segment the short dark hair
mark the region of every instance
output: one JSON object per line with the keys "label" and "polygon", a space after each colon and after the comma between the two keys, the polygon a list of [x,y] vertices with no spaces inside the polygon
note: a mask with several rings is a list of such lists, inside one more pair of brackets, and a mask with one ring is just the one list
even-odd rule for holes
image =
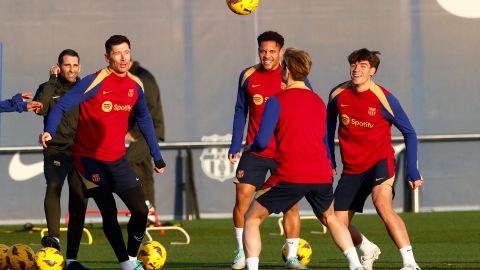
{"label": "short dark hair", "polygon": [[71,56],[73,57],[77,57],[79,62],[80,62],[80,58],[78,53],[72,49],[65,49],[59,54],[58,59],[58,64],[61,65],[63,64],[63,59],[65,55]]}
{"label": "short dark hair", "polygon": [[380,63],[380,60],[378,56],[378,55],[382,54],[378,51],[371,51],[365,48],[361,48],[363,49],[356,50],[351,53],[348,57],[348,61],[350,65],[359,61],[368,61],[371,67],[373,67],[377,70]]}
{"label": "short dark hair", "polygon": [[305,81],[310,71],[312,65],[312,61],[309,55],[306,51],[295,48],[287,48],[283,56],[282,67],[284,68],[288,68],[292,77],[296,81]]}
{"label": "short dark hair", "polygon": [[262,42],[267,41],[272,41],[276,42],[279,46],[281,48],[282,48],[284,44],[284,40],[283,36],[278,33],[274,31],[266,31],[258,36],[257,39],[258,47],[260,47]]}
{"label": "short dark hair", "polygon": [[125,36],[121,35],[113,35],[105,42],[105,46],[106,52],[108,55],[112,49],[113,46],[122,44],[123,43],[127,43],[129,48],[130,48],[130,43],[129,39]]}

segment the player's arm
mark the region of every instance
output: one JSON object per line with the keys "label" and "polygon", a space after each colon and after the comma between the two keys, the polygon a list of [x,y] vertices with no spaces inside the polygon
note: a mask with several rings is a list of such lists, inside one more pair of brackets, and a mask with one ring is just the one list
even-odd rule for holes
{"label": "player's arm", "polygon": [[274,96],[270,98],[266,103],[264,111],[262,116],[262,120],[260,124],[259,130],[252,144],[246,147],[246,151],[256,152],[260,152],[267,148],[274,133],[279,118],[280,112],[280,104],[277,98]]}
{"label": "player's arm", "polygon": [[47,146],[46,142],[54,137],[55,137],[57,127],[64,113],[74,106],[75,106],[88,99],[94,97],[101,85],[100,83],[88,91],[87,90],[92,83],[96,77],[96,74],[91,74],[80,81],[64,95],[60,98],[58,102],[51,110],[48,117],[44,130],[44,132],[41,137],[41,142],[44,147],[48,147]]}
{"label": "player's arm", "polygon": [[401,132],[404,138],[405,143],[406,147],[407,163],[407,178],[413,188],[420,186],[422,184],[423,180],[418,169],[417,148],[418,143],[416,133],[407,116],[399,102],[391,93],[386,96],[394,114],[394,115],[389,114],[382,106],[382,111],[389,121],[397,127]]}
{"label": "player's arm", "polygon": [[21,93],[14,95],[11,99],[7,99],[2,101],[0,101],[0,112],[20,112],[27,111],[27,102],[24,102]]}
{"label": "player's arm", "polygon": [[242,83],[245,72],[249,69],[245,69],[240,75],[239,78],[237,95],[233,124],[231,144],[229,149],[228,156],[231,163],[235,163],[238,159],[240,155],[240,149],[241,151],[244,130],[248,113],[247,92],[248,79]]}
{"label": "player's arm", "polygon": [[329,97],[329,101],[327,105],[327,145],[329,149],[329,154],[332,164],[332,169],[336,170],[335,149],[335,142],[334,142],[336,131],[337,125],[338,111],[337,104],[338,96],[333,98],[331,96],[332,92]]}
{"label": "player's arm", "polygon": [[150,114],[148,108],[144,94],[140,87],[138,87],[138,98],[136,103],[134,109],[135,118],[140,129],[149,147],[150,151],[155,163],[155,171],[158,173],[163,173],[165,169],[166,165],[161,154],[160,150],[155,133],[152,119]]}

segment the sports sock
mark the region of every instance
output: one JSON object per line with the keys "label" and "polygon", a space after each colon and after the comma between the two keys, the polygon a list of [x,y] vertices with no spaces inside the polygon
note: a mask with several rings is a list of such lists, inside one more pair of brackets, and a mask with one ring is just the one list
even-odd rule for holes
{"label": "sports sock", "polygon": [[248,270],[258,270],[259,262],[259,257],[250,257],[246,259],[246,265]]}
{"label": "sports sock", "polygon": [[120,263],[121,269],[124,270],[132,270],[133,268],[133,266],[132,261],[128,260],[126,261],[124,261]]}
{"label": "sports sock", "polygon": [[407,246],[403,248],[402,248],[399,250],[401,254],[403,262],[403,265],[416,265],[416,264],[413,253],[412,246]]}
{"label": "sports sock", "polygon": [[359,245],[355,246],[360,249],[362,252],[364,254],[373,249],[374,248],[374,244],[370,241],[362,234],[361,233],[362,241]]}
{"label": "sports sock", "polygon": [[54,237],[52,238],[56,239],[57,242],[60,243],[60,239],[58,237]]}
{"label": "sports sock", "polygon": [[66,268],[71,262],[76,261],[78,260],[75,259],[66,259],[65,266]]}
{"label": "sports sock", "polygon": [[354,270],[356,268],[362,267],[362,266],[359,260],[355,247],[351,246],[353,247],[347,249],[343,252],[348,261],[350,270]]}
{"label": "sports sock", "polygon": [[235,231],[235,235],[237,242],[237,249],[243,249],[243,230],[245,229],[241,228],[234,227]]}
{"label": "sports sock", "polygon": [[299,242],[300,238],[288,238],[287,237],[286,242],[288,249],[288,253],[287,258],[296,257],[297,257],[297,254]]}

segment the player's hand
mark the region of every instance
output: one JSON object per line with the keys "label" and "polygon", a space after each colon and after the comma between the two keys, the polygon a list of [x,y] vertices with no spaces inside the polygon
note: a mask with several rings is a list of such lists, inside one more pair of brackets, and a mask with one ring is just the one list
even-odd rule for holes
{"label": "player's hand", "polygon": [[43,108],[43,104],[40,102],[34,101],[27,103],[27,111],[32,111],[36,113],[39,113],[42,108]]}
{"label": "player's hand", "polygon": [[417,179],[419,180],[409,181],[408,180],[409,185],[413,191],[414,190],[417,188],[418,188],[423,185],[424,180],[422,179]]}
{"label": "player's hand", "polygon": [[137,140],[130,132],[127,132],[125,136],[125,140],[129,142],[129,143],[134,142],[138,141]]}
{"label": "player's hand", "polygon": [[165,170],[166,165],[163,159],[161,160],[155,160],[154,162],[155,166],[154,171],[157,173],[162,174],[166,171]]}
{"label": "player's hand", "polygon": [[57,65],[53,65],[49,70],[50,75],[55,75],[53,76],[58,77],[58,75],[60,72],[60,67],[56,64]]}
{"label": "player's hand", "polygon": [[230,154],[229,153],[228,158],[231,164],[235,164],[237,161],[238,163],[238,161],[240,157],[240,153],[238,152],[234,154]]}
{"label": "player's hand", "polygon": [[23,102],[24,101],[26,101],[32,99],[32,97],[33,97],[31,92],[25,92],[21,94]]}
{"label": "player's hand", "polygon": [[163,168],[159,168],[155,167],[154,170],[155,172],[159,174],[163,174],[165,171],[165,167]]}
{"label": "player's hand", "polygon": [[47,142],[53,139],[52,138],[52,137],[50,133],[48,132],[43,132],[40,136],[40,144],[45,148],[47,148],[48,147]]}

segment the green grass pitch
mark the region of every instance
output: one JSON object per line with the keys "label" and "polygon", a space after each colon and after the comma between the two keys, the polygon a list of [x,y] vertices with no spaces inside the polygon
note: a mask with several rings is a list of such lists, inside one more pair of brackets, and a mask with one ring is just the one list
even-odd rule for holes
{"label": "green grass pitch", "polygon": [[[416,259],[422,269],[480,269],[480,212],[446,212],[413,214],[409,213],[401,214],[408,228]],[[163,244],[167,250],[168,258],[164,269],[229,269],[229,263],[233,257],[234,243],[232,223],[231,219],[211,219],[207,220],[182,221],[183,228],[191,235],[191,243],[187,245],[171,245],[170,241],[184,241],[184,236],[178,231],[166,231],[163,236],[158,232],[153,232],[152,237]],[[324,235],[312,233],[320,229],[318,221],[305,219],[302,223],[302,238],[306,239],[312,246],[313,254],[309,269],[347,269],[346,261],[338,249],[333,243],[329,234]],[[375,265],[375,269],[401,269],[401,258],[397,249],[388,236],[383,224],[377,215],[359,215],[353,220],[355,224],[363,231],[365,235],[379,246],[383,252]],[[93,245],[82,244],[80,248],[79,260],[87,266],[93,269],[118,269],[119,267],[112,250],[105,238],[100,224],[95,224],[90,230],[93,236]],[[281,258],[281,248],[285,238],[278,235],[279,231],[276,217],[270,217],[262,225],[262,236],[263,248],[260,260],[260,269],[283,269],[283,262]],[[40,235],[39,231],[21,232],[22,226],[0,226],[0,242],[9,246],[16,243],[27,243],[35,250],[39,249]],[[66,244],[64,239],[61,247],[66,250]],[[67,234],[63,233],[61,237],[65,238]]]}

